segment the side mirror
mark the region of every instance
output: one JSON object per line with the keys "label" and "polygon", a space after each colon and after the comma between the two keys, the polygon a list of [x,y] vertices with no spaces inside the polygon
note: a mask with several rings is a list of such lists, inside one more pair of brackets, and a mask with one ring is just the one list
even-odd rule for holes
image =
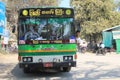
{"label": "side mirror", "polygon": [[12,33],[15,33],[16,29],[16,26],[14,24],[12,27]]}

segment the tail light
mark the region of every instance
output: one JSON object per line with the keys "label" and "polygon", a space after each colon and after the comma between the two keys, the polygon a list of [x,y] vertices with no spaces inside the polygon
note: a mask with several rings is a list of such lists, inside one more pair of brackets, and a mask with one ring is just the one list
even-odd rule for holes
{"label": "tail light", "polygon": [[21,61],[21,56],[18,56],[18,61]]}
{"label": "tail light", "polygon": [[74,58],[77,59],[77,54],[76,55],[75,53]]}

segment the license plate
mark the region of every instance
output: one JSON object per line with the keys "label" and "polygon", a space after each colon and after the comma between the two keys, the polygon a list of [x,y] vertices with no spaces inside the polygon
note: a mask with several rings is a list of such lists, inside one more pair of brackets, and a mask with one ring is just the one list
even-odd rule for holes
{"label": "license plate", "polygon": [[53,67],[53,64],[51,63],[44,63],[44,67]]}

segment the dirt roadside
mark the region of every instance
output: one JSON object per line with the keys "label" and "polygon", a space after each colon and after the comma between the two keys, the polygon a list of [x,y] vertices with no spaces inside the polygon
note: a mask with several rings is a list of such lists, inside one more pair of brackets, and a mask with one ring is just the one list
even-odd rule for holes
{"label": "dirt roadside", "polygon": [[120,54],[112,53],[108,53],[105,55],[96,55],[92,53],[87,53],[83,54],[79,53],[78,54],[77,66],[73,68],[72,69],[69,73],[61,73],[53,75],[47,74],[31,74],[27,75],[23,73],[22,69],[19,68],[18,63],[18,58],[17,60],[18,56],[17,53],[3,54],[4,53],[0,54],[0,80],[19,80],[17,79],[21,80],[21,79],[23,80],[27,78],[27,80],[32,80],[36,78],[36,79],[41,80],[53,80],[53,77],[56,80],[69,80],[67,79],[72,80],[120,80]]}
{"label": "dirt roadside", "polygon": [[5,54],[1,54],[0,52],[0,63],[17,63],[18,61],[18,54],[17,53],[11,54],[9,53]]}

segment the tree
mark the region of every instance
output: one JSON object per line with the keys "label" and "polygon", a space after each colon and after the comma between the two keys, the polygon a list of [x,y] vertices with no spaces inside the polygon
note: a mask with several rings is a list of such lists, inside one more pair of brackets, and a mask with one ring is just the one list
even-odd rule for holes
{"label": "tree", "polygon": [[119,18],[119,16],[120,14],[114,11],[115,7],[115,5],[113,1],[114,0],[71,0],[71,7],[72,5],[75,11],[75,19],[80,22],[81,32],[81,33],[83,37],[88,37],[86,38],[90,37],[91,40],[92,38],[95,42],[98,38],[99,39],[100,36],[102,31],[103,30],[107,28],[112,27],[116,25],[120,24],[120,22],[118,22]]}

